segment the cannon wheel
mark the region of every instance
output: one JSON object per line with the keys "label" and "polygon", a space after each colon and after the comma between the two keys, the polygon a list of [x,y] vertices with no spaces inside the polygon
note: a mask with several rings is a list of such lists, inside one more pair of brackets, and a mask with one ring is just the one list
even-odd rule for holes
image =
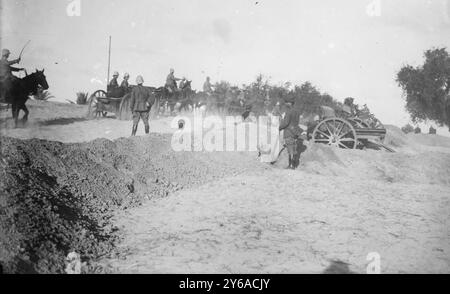
{"label": "cannon wheel", "polygon": [[131,94],[126,94],[122,99],[119,108],[118,119],[121,120],[131,120],[132,118],[132,114],[130,108],[130,100]]}
{"label": "cannon wheel", "polygon": [[97,111],[98,98],[106,98],[106,92],[102,90],[97,90],[91,95],[88,101],[88,117],[91,118],[95,117],[96,115],[100,114],[104,117],[106,116],[107,112],[103,111]]}
{"label": "cannon wheel", "polygon": [[357,147],[358,143],[355,130],[351,123],[346,120],[340,118],[334,117],[336,118],[329,118],[322,121],[317,125],[313,132],[312,138],[314,143],[318,143],[327,144],[331,146],[338,147],[346,149],[354,149]]}

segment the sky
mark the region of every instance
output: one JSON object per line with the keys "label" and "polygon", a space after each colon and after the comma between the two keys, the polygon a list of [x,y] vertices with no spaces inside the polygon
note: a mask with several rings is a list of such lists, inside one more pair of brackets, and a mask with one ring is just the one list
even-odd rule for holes
{"label": "sky", "polygon": [[[111,71],[129,72],[133,83],[136,75],[143,75],[146,85],[162,87],[170,68],[174,68],[176,76],[191,79],[194,88],[200,89],[206,77],[210,76],[213,82],[223,80],[239,85],[251,83],[260,72],[275,84],[287,82],[298,84],[308,81],[340,101],[349,96],[354,97],[357,104],[366,104],[383,123],[401,126],[409,122],[409,115],[404,111],[405,100],[394,78],[401,67],[407,64],[415,66],[423,64],[423,51],[435,47],[450,47],[450,0],[320,0],[316,1],[296,0],[144,0],[0,0],[0,47],[11,49],[11,58],[16,58],[25,43],[31,40],[24,52],[21,65],[29,70],[44,68],[55,101],[75,100],[78,91],[90,92],[105,88],[108,62],[108,37],[112,36]],[[449,135],[446,128],[438,128],[438,134]]]}

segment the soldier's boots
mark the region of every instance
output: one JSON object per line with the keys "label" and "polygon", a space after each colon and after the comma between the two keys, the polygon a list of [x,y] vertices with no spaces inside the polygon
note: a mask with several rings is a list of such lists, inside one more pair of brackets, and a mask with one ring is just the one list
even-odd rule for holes
{"label": "soldier's boots", "polygon": [[132,129],[132,133],[131,136],[135,136],[137,131],[137,125],[133,125]]}
{"label": "soldier's boots", "polygon": [[145,128],[145,133],[148,134],[149,134],[149,125],[146,125]]}
{"label": "soldier's boots", "polygon": [[289,154],[288,159],[289,163],[288,167],[285,168],[287,169],[292,169],[292,158]]}

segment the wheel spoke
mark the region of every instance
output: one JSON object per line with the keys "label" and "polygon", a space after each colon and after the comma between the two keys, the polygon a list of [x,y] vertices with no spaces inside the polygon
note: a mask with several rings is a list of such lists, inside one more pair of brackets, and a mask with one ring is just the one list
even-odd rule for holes
{"label": "wheel spoke", "polygon": [[318,129],[317,132],[321,134],[329,139],[331,136],[331,135],[332,134],[328,135]]}
{"label": "wheel spoke", "polygon": [[339,142],[338,145],[346,149],[349,149],[349,147]]}
{"label": "wheel spoke", "polygon": [[341,123],[341,124],[338,129],[338,131],[334,134],[338,136],[339,136],[339,135],[343,129],[343,128],[345,124],[342,122]]}
{"label": "wheel spoke", "polygon": [[353,142],[356,140],[352,138],[342,138],[338,141],[343,142]]}
{"label": "wheel spoke", "polygon": [[328,139],[314,139],[315,142],[330,142],[330,140]]}
{"label": "wheel spoke", "polygon": [[332,133],[334,132],[331,132],[330,128],[329,130],[328,122],[326,122],[325,125],[330,135],[334,134]]}

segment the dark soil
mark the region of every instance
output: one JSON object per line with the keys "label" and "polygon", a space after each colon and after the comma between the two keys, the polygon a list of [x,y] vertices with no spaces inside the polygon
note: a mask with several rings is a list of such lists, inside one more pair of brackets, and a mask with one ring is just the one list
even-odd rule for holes
{"label": "dark soil", "polygon": [[204,183],[228,175],[239,173],[249,168],[261,167],[256,160],[244,153],[216,153],[184,152],[173,152],[170,146],[171,136],[153,134],[145,137],[123,138],[113,141],[98,139],[88,143],[67,144],[36,139],[22,140],[5,137],[0,138],[0,269],[5,273],[64,273],[65,257],[70,251],[76,251],[87,264],[84,268],[84,272],[96,272],[93,261],[111,252],[118,238],[117,229],[112,225],[110,218],[117,209],[125,209],[139,205],[147,199],[155,197],[164,197],[177,190]]}

